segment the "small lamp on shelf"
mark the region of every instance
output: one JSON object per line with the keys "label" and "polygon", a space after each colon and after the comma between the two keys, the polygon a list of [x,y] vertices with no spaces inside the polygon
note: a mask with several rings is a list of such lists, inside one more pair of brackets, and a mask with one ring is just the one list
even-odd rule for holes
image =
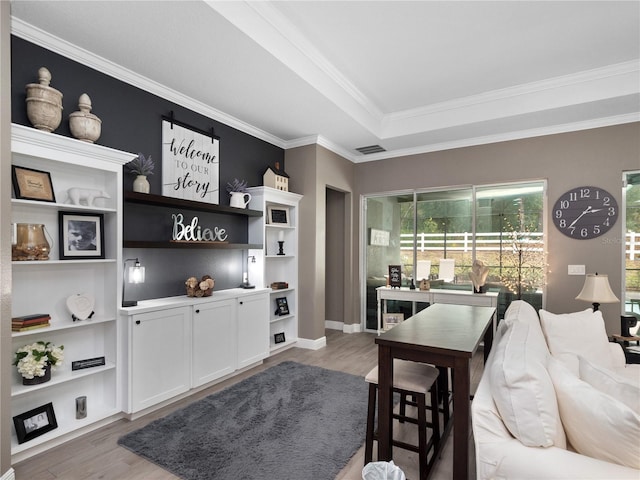
{"label": "small lamp on shelf", "polygon": [[[137,300],[125,300],[126,285],[127,283],[136,284],[144,283],[145,279],[145,267],[139,262],[138,257],[124,260],[123,273],[122,302],[122,307],[131,307],[137,305]],[[135,262],[134,265],[127,270],[127,262]]]}
{"label": "small lamp on shelf", "polygon": [[247,267],[247,269],[243,269],[243,281],[240,287],[246,289],[252,289],[256,287],[250,283],[249,280],[248,271],[248,264],[249,262],[254,263],[256,263],[256,259],[255,255],[247,256],[247,258],[245,261],[244,258],[245,254],[243,253],[244,266]]}
{"label": "small lamp on shelf", "polygon": [[596,272],[595,274],[586,274],[585,281],[581,291],[575,299],[585,301],[592,303],[593,307],[593,311],[598,311],[600,303],[612,303],[619,302],[619,300],[612,291],[608,279],[608,275],[600,275]]}

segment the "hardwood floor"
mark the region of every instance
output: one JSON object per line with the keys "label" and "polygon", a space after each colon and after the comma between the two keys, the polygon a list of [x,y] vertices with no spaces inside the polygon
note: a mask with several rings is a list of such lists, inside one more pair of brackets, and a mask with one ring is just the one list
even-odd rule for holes
{"label": "hardwood floor", "polygon": [[[267,359],[264,364],[133,421],[120,420],[13,466],[18,480],[49,480],[53,479],[76,480],[177,480],[176,476],[117,445],[118,438],[126,433],[137,429],[156,419],[210,394],[223,389],[251,375],[283,361],[288,360],[345,372],[364,377],[377,362],[377,348],[374,342],[375,334],[364,333],[347,334],[334,330],[326,330],[327,347],[316,351],[292,348]],[[418,465],[416,454],[394,449],[394,463],[403,470],[408,480],[418,479]],[[452,479],[452,436],[450,435],[439,462],[431,478],[437,480]],[[362,478],[364,451],[362,446],[335,480],[358,480]],[[472,392],[474,392],[482,372],[482,351],[473,358],[472,373]],[[406,426],[413,430],[405,435],[414,434],[415,426]]]}

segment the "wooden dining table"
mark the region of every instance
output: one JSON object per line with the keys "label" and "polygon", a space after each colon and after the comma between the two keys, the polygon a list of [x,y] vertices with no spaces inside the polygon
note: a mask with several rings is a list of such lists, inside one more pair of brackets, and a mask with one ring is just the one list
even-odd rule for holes
{"label": "wooden dining table", "polygon": [[[393,359],[397,358],[435,365],[445,370],[450,368],[452,375],[453,412],[445,426],[439,449],[433,454],[439,456],[449,432],[453,429],[454,438],[453,453],[453,478],[457,480],[469,478],[470,397],[470,361],[483,340],[485,362],[493,340],[492,320],[496,312],[495,307],[445,304],[435,304],[419,312],[403,322],[378,336],[374,341],[378,344],[379,388],[378,427],[378,460],[383,461],[392,460],[392,397]],[[448,391],[443,400],[443,408],[449,408]]]}

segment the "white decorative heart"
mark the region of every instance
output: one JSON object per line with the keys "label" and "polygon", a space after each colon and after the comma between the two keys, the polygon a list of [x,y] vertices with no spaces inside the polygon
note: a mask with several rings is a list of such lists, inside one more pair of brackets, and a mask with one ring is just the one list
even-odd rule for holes
{"label": "white decorative heart", "polygon": [[67,298],[66,304],[69,310],[77,320],[84,320],[90,317],[93,312],[95,301],[93,296],[86,294],[76,294]]}

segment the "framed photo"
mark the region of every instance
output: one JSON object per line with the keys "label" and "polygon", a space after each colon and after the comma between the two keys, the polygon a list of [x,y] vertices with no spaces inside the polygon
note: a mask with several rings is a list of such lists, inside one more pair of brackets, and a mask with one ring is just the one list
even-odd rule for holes
{"label": "framed photo", "polygon": [[12,180],[16,199],[24,199],[51,202],[56,202],[55,196],[52,185],[51,177],[49,172],[42,171],[18,166],[12,166]]}
{"label": "framed photo", "polygon": [[401,287],[402,277],[401,269],[401,265],[388,265],[389,275],[389,284],[392,288]]}
{"label": "framed photo", "polygon": [[388,330],[393,327],[403,322],[404,320],[404,313],[383,313],[383,330]]}
{"label": "framed photo", "polygon": [[274,340],[275,344],[283,343],[286,341],[285,338],[285,333],[283,332],[279,333],[274,334]]}
{"label": "framed photo", "polygon": [[52,403],[41,406],[16,416],[13,419],[19,445],[20,444],[29,441],[45,433],[57,428],[57,422]]}
{"label": "framed photo", "polygon": [[275,299],[277,306],[277,308],[275,314],[280,316],[284,315],[288,315],[290,313],[288,305],[287,298],[285,297],[279,297]]}
{"label": "framed photo", "polygon": [[77,212],[61,212],[59,214],[59,255],[61,260],[76,259],[101,259],[105,258],[104,245],[104,218],[103,214]]}
{"label": "framed photo", "polygon": [[289,211],[289,207],[279,207],[267,206],[267,222],[270,224],[274,224],[288,226],[290,225]]}

